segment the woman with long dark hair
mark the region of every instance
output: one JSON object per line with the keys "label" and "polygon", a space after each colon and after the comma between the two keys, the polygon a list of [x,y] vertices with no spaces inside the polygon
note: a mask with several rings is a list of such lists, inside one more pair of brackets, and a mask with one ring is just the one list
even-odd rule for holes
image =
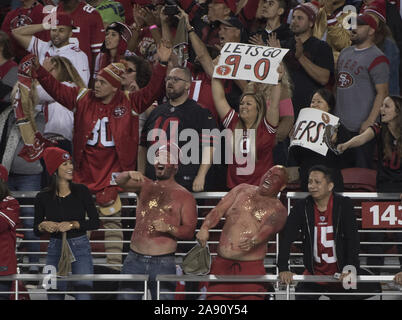
{"label": "woman with long dark hair", "polygon": [[[17,273],[17,260],[15,251],[16,243],[16,226],[19,220],[19,210],[20,208],[17,200],[10,196],[10,192],[7,185],[8,175],[8,171],[4,166],[0,164],[0,276],[8,276]],[[0,300],[9,300],[10,294],[1,293],[4,292],[11,291],[12,285],[12,281],[0,281]]]}
{"label": "woman with long dark hair", "polygon": [[[69,269],[74,274],[93,274],[93,266],[90,243],[85,231],[98,229],[99,225],[98,213],[91,194],[86,186],[72,182],[73,174],[73,165],[70,154],[64,150],[54,147],[50,147],[44,150],[43,156],[47,170],[52,179],[49,186],[37,195],[35,203],[34,231],[38,236],[44,233],[50,233],[46,265],[54,266],[59,275],[68,275]],[[82,291],[89,291],[92,287],[92,281],[78,281],[74,283],[74,289]],[[64,294],[48,294],[49,300],[64,300]],[[90,294],[75,294],[76,300],[90,300]],[[58,280],[57,285],[58,290],[65,291],[68,283]]]}
{"label": "woman with long dark hair", "polygon": [[[367,129],[362,133],[337,147],[341,153],[348,149],[358,147],[370,141],[375,138],[377,143],[377,151],[378,155],[377,168],[377,177],[376,182],[377,192],[384,193],[393,193],[395,192],[402,193],[402,137],[401,133],[402,123],[402,96],[389,96],[385,98],[380,110],[381,122],[375,124]],[[367,265],[382,265],[384,261],[382,257],[378,256],[369,256],[367,259]],[[383,253],[384,249],[382,245],[370,245],[368,248],[368,253],[377,255]],[[384,241],[385,237],[384,233],[368,233],[369,241],[374,241],[379,242]],[[402,240],[402,233],[394,233],[394,239],[400,243]],[[402,255],[402,245],[397,245],[398,254]],[[398,258],[402,267],[402,256]],[[377,274],[381,270],[374,269]]]}

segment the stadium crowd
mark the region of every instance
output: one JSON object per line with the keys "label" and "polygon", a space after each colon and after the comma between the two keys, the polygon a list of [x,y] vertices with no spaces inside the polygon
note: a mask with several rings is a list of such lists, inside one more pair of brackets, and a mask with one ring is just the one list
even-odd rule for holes
{"label": "stadium crowd", "polygon": [[[142,273],[149,274],[176,273],[174,258],[178,240],[197,239],[203,247],[209,238],[208,230],[216,226],[222,216],[227,216],[211,273],[236,275],[265,274],[263,264],[268,239],[279,232],[281,241],[278,264],[282,282],[291,283],[292,275],[287,266],[291,242],[301,228],[312,251],[304,250],[305,274],[331,275],[342,272],[345,265],[353,265],[359,270],[357,223],[349,199],[333,193],[345,191],[342,169],[361,168],[376,170],[376,192],[402,193],[402,102],[401,93],[402,9],[398,0],[114,0],[7,0],[0,4],[0,276],[16,274],[16,229],[23,226],[27,250],[30,267],[22,272],[40,274],[38,240],[45,235],[50,237],[46,261],[61,273],[95,273],[86,231],[104,228],[106,260],[111,273]],[[277,69],[278,84],[269,84],[240,79],[217,79],[214,73],[222,48],[230,42],[289,49]],[[302,128],[294,126],[307,108],[340,118],[335,133],[325,130],[328,150],[324,156],[302,145],[290,145]],[[139,194],[136,222],[127,259],[123,258],[122,203],[118,193],[133,191]],[[191,192],[228,191],[226,195],[208,215],[196,235],[196,204]],[[309,196],[296,205],[287,220],[285,209],[276,199],[278,193],[290,189],[309,192]],[[34,208],[20,207],[11,195],[11,191],[38,191]],[[76,282],[76,288],[92,289],[92,281]],[[0,281],[0,292],[11,290],[12,282]],[[264,291],[263,286],[244,285],[244,291]],[[369,234],[367,240],[383,242],[380,234]],[[395,282],[402,285],[402,272],[395,274]],[[232,290],[218,283],[211,290]],[[377,244],[370,253],[382,253],[383,248]],[[398,244],[399,262],[402,267],[402,245]],[[231,138],[222,139],[220,132],[231,132]],[[373,258],[368,264],[377,265],[385,262]],[[320,291],[323,287],[318,284],[307,289]],[[75,299],[90,299],[90,295],[80,294]],[[395,241],[402,241],[401,233],[394,233]],[[256,295],[230,298],[264,298]],[[59,299],[63,296],[49,294],[49,299]],[[121,299],[142,298],[127,294]],[[163,289],[174,291],[175,283]],[[342,290],[334,286],[328,292]],[[208,298],[229,298],[223,295]]]}

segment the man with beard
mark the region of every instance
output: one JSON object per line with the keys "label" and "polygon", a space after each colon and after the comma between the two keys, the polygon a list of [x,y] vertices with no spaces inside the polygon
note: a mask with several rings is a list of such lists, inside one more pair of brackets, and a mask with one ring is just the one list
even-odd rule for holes
{"label": "man with beard", "polygon": [[[264,260],[266,253],[268,240],[282,229],[285,224],[287,217],[286,209],[277,197],[278,193],[286,187],[288,176],[285,168],[281,166],[273,166],[262,178],[259,186],[241,184],[232,189],[207,216],[196,236],[201,246],[205,246],[209,237],[209,230],[215,227],[224,216],[226,219],[222,231],[217,250],[218,255],[212,262],[210,274],[215,275],[265,275]],[[266,292],[265,287],[263,283],[208,283],[208,292]],[[263,295],[240,295],[213,294],[206,296],[209,300],[232,299],[264,299]]]}
{"label": "man with beard", "polygon": [[326,42],[313,37],[313,29],[316,18],[317,8],[311,3],[303,3],[294,8],[292,17],[291,30],[294,34],[294,38],[283,46],[290,49],[284,60],[294,84],[292,101],[294,108],[295,118],[296,120],[300,110],[310,105],[311,97],[315,91],[327,85],[334,70],[334,63],[332,49]]}
{"label": "man with beard", "polygon": [[[336,99],[335,115],[339,117],[344,126],[355,136],[363,132],[369,127],[375,123],[379,115],[381,105],[388,93],[389,68],[389,64],[388,60],[380,49],[374,45],[375,32],[378,26],[377,22],[370,14],[362,14],[357,17],[357,28],[352,30],[351,37],[353,46],[343,49],[337,62]],[[355,149],[355,167],[371,168],[373,161],[373,154],[375,140]]]}
{"label": "man with beard", "polygon": [[[155,174],[157,180],[153,181],[145,177],[139,171],[126,171],[117,176],[116,183],[126,191],[138,193],[138,205],[136,211],[136,225],[132,235],[130,250],[123,266],[122,274],[146,274],[150,276],[149,283],[152,299],[156,299],[156,284],[155,277],[159,274],[176,274],[176,267],[174,254],[177,248],[177,239],[186,240],[192,239],[196,228],[197,216],[196,202],[191,193],[177,183],[174,178],[178,168],[180,148],[172,142],[163,145],[157,150],[154,165]],[[133,284],[122,282],[121,291],[138,291],[143,289],[143,283]],[[161,291],[174,291],[176,282],[162,282]],[[124,294],[120,297],[126,300],[135,299],[141,299],[141,295],[135,294]],[[170,294],[160,296],[171,300],[175,297]]]}
{"label": "man with beard", "polygon": [[[201,107],[193,100],[189,98],[189,91],[191,83],[191,73],[187,68],[177,67],[172,69],[166,79],[166,94],[168,102],[158,106],[149,116],[145,122],[141,138],[140,145],[144,147],[140,149],[142,160],[148,159],[146,166],[146,176],[153,179],[155,174],[151,167],[152,163],[152,151],[148,157],[146,149],[151,147],[155,142],[163,140],[175,141],[181,147],[186,144],[190,152],[189,156],[191,161],[187,164],[180,164],[176,177],[176,181],[190,191],[199,192],[204,190],[207,178],[207,174],[211,166],[213,151],[213,136],[209,134],[203,134],[203,129],[211,130],[216,128],[216,123],[210,111]],[[191,132],[187,129],[195,130],[198,141],[194,141],[191,136],[181,136],[184,129],[188,133]]]}

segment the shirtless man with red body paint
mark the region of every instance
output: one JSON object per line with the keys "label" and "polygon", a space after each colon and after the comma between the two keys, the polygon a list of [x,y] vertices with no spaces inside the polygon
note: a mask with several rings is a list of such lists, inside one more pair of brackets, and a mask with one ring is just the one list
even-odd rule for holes
{"label": "shirtless man with red body paint", "polygon": [[[287,219],[287,210],[277,198],[278,193],[286,187],[288,176],[285,168],[281,166],[273,166],[262,178],[259,186],[241,184],[232,189],[207,216],[196,237],[202,246],[206,245],[209,235],[208,230],[216,226],[222,217],[226,218],[217,249],[218,256],[213,261],[210,273],[214,275],[265,275],[264,260],[266,253],[268,240],[282,229]],[[262,292],[266,291],[263,283],[209,283],[208,292]],[[207,299],[264,299],[263,295],[218,295],[207,295]]]}
{"label": "shirtless man with red body paint", "polygon": [[[177,246],[177,239],[186,240],[192,239],[195,233],[197,218],[196,202],[192,194],[173,180],[178,168],[177,156],[179,149],[170,144],[162,146],[157,152],[154,164],[157,180],[153,181],[143,176],[139,171],[126,171],[117,176],[116,183],[126,191],[138,193],[138,197],[136,213],[136,225],[132,236],[129,253],[123,264],[122,274],[149,274],[149,285],[153,299],[156,299],[156,288],[155,275],[160,274],[176,274],[176,268],[174,256]],[[161,291],[174,291],[175,283],[161,282]],[[122,294],[121,299],[141,299],[140,295],[132,294]],[[135,286],[128,287],[123,281],[123,291],[136,290]],[[173,295],[162,295],[161,298],[174,299]],[[139,291],[143,289],[143,282],[139,287]],[[173,161],[169,161],[171,153]],[[173,147],[175,152],[171,151]]]}

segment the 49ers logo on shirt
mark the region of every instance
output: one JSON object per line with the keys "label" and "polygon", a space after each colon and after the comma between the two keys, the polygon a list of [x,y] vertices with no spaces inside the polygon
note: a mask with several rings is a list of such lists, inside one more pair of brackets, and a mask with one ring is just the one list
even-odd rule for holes
{"label": "49ers logo on shirt", "polygon": [[123,116],[126,112],[127,111],[125,107],[123,106],[119,106],[117,107],[113,110],[113,114],[114,118],[119,118]]}
{"label": "49ers logo on shirt", "polygon": [[30,25],[32,24],[32,20],[29,16],[25,15],[19,15],[10,21],[10,26],[12,30],[18,28],[22,26]]}
{"label": "49ers logo on shirt", "polygon": [[349,73],[345,72],[341,72],[338,74],[337,81],[337,87],[344,88],[348,88],[353,85],[353,79]]}

